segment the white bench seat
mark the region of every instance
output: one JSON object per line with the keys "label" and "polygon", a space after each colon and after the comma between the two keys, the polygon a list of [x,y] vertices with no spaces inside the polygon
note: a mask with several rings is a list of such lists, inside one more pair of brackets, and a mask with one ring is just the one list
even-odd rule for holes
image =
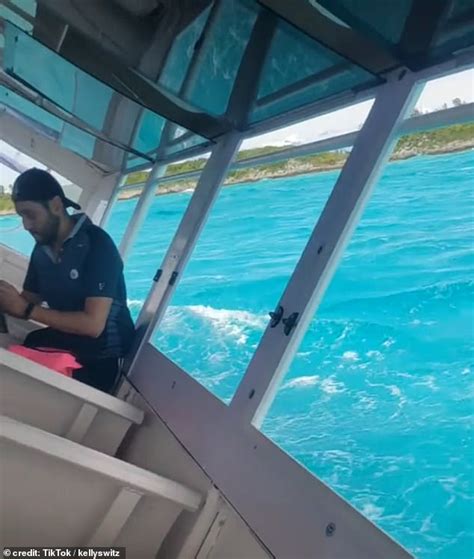
{"label": "white bench seat", "polygon": [[51,370],[21,356],[0,348],[0,414],[4,415],[74,441],[107,454],[114,455],[124,436],[132,424],[141,424],[144,416],[143,411],[121,400]]}
{"label": "white bench seat", "polygon": [[202,496],[181,484],[31,426],[0,415],[0,546],[125,546],[128,558],[154,557],[166,535],[182,510],[197,511]]}

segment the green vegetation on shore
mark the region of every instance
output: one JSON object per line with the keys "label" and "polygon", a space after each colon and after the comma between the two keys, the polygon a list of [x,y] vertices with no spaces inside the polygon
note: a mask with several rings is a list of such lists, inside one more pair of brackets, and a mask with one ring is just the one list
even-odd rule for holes
{"label": "green vegetation on shore", "polygon": [[0,196],[0,214],[5,213],[9,213],[13,210],[13,206],[10,195],[2,194]]}
{"label": "green vegetation on shore", "polygon": [[[424,154],[433,154],[454,152],[474,147],[474,122],[450,126],[429,131],[415,133],[404,136],[399,139],[392,155],[392,160],[398,160]],[[348,151],[333,151],[312,155],[308,155],[247,168],[230,171],[224,184],[233,184],[256,181],[267,178],[272,178],[324,171],[341,168],[348,156]],[[125,185],[131,187],[121,193],[120,199],[126,199],[136,197],[140,194],[141,189],[138,185],[144,183],[149,175],[147,171],[130,174]],[[169,165],[166,175],[171,176],[202,169],[207,161],[204,157]],[[195,188],[197,180],[193,179],[182,179],[161,185],[157,194],[166,194]],[[236,160],[243,160],[281,151],[285,147],[269,146],[239,151]],[[0,214],[13,213],[13,207],[9,195],[0,195]],[[136,184],[137,188],[132,187]]]}
{"label": "green vegetation on shore", "polygon": [[[429,131],[415,133],[404,136],[399,139],[392,155],[391,160],[398,160],[424,154],[448,153],[474,147],[474,122],[465,124],[454,125]],[[303,156],[248,168],[230,171],[224,184],[232,184],[255,181],[263,179],[329,170],[341,168],[348,156],[348,151],[335,151]],[[171,176],[202,169],[207,161],[205,157],[169,165],[165,176]],[[193,179],[182,179],[171,183],[167,183],[159,189],[158,194],[164,194],[181,191],[195,187],[197,181]],[[243,150],[237,155],[237,160],[243,160],[281,151],[286,148],[272,146],[267,146],[260,148]],[[130,174],[126,184],[130,186],[146,182],[148,171],[143,171]],[[140,191],[138,187],[136,190],[131,189],[123,193],[123,198],[130,198],[138,195]]]}

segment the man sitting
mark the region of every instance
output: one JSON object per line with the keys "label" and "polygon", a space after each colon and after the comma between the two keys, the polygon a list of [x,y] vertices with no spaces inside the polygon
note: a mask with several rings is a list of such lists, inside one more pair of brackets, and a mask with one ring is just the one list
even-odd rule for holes
{"label": "man sitting", "polygon": [[0,310],[16,318],[32,319],[49,327],[29,333],[23,345],[33,348],[53,348],[69,351],[83,367],[75,372],[74,378],[106,392],[111,392],[119,372],[119,359],[128,351],[134,335],[134,327],[128,307],[122,260],[115,244],[105,231],[92,223],[85,214],[69,215],[66,209],[70,207],[80,210],[80,206],[67,198],[60,185],[50,173],[35,168],[26,171],[17,178],[13,186],[12,197],[16,211],[23,221],[23,226],[36,240],[21,294],[10,284],[0,280]]}

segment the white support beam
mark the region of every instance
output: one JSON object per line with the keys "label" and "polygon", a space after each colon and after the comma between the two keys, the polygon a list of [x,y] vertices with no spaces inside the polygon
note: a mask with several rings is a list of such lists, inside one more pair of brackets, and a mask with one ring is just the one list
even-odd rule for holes
{"label": "white support beam", "polygon": [[86,187],[83,191],[79,202],[83,210],[92,220],[96,225],[104,226],[105,221],[105,217],[109,215],[118,192],[118,186],[120,183],[120,173],[115,173],[103,177],[97,184]]}
{"label": "white support beam", "polygon": [[83,440],[99,411],[97,407],[92,405],[88,402],[84,402],[78,414],[75,418],[66,434],[65,438],[73,441],[79,443]]}
{"label": "white support beam", "polygon": [[160,180],[166,172],[167,166],[165,165],[155,164],[150,173],[146,183],[141,193],[138,201],[120,244],[119,251],[124,261],[131,248],[141,226],[155,197],[157,187]]}
{"label": "white support beam", "polygon": [[401,80],[386,84],[379,92],[370,112],[315,228],[279,303],[283,307],[285,319],[297,312],[297,322],[290,332],[285,332],[283,319],[276,327],[267,328],[229,407],[242,423],[260,424],[273,400],[282,378],[303,337],[354,228],[385,164],[389,157],[397,136],[397,129],[405,114],[409,114],[417,100],[421,87],[416,85],[414,74],[407,74]]}
{"label": "white support beam", "polygon": [[108,546],[113,545],[125,524],[134,510],[142,496],[139,492],[130,488],[124,487],[120,491],[107,512],[88,543],[88,547]]}
{"label": "white support beam", "polygon": [[53,140],[43,135],[38,133],[21,121],[5,111],[0,111],[0,123],[1,139],[21,152],[60,174],[74,184],[84,189],[99,184],[106,174],[85,159],[60,146]]}
{"label": "white support beam", "polygon": [[20,174],[27,170],[27,168],[20,163],[16,161],[5,153],[0,153],[0,163],[16,173]]}

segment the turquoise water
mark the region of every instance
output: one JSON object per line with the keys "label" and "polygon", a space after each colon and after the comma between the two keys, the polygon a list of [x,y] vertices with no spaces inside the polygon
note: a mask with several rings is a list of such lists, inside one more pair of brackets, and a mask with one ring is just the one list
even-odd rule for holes
{"label": "turquoise water", "polygon": [[[474,555],[472,418],[473,414],[473,294],[474,152],[444,156],[424,157],[388,165],[277,396],[262,429],[268,436],[421,559],[471,559]],[[272,180],[223,190],[153,343],[225,402],[230,400],[266,325],[268,311],[275,307],[337,177],[336,172]],[[191,194],[179,194],[156,199],[126,267],[131,307],[137,313]],[[3,218],[0,225],[2,240],[24,251],[32,246],[27,235],[15,229],[17,218]],[[108,229],[118,241],[136,201],[118,203]]]}

